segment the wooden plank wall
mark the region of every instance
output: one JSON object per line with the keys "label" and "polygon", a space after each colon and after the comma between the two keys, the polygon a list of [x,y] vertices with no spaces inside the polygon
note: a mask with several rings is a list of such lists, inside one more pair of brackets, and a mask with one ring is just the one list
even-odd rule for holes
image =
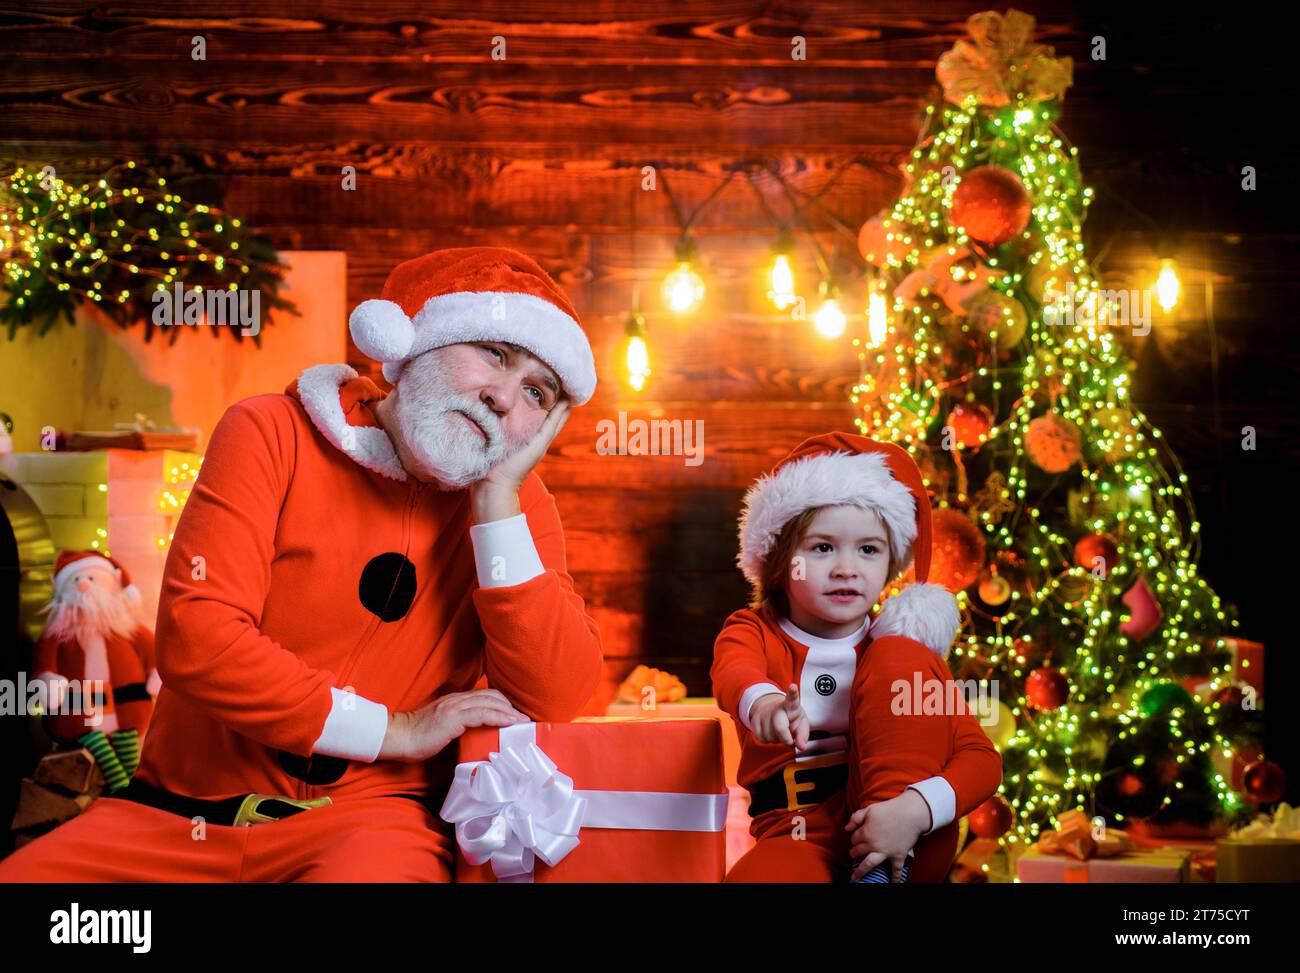
{"label": "wooden plank wall", "polygon": [[[689,323],[665,315],[656,296],[678,229],[665,190],[641,190],[642,166],[654,165],[689,212],[745,161],[778,169],[806,202],[806,223],[851,290],[862,283],[853,230],[898,194],[898,164],[913,144],[936,61],[983,3],[680,2],[668,7],[609,3],[281,2],[0,5],[0,153],[7,162],[63,164],[188,152],[223,174],[230,207],[267,231],[279,247],[346,250],[350,306],[376,295],[393,264],[436,247],[504,243],[532,254],[566,287],[589,331],[601,374],[596,400],[573,417],[541,469],[565,520],[571,570],[604,632],[611,684],[639,660],[678,672],[694,694],[707,694],[712,636],[747,594],[735,563],[735,520],[743,487],[805,435],[852,424],[853,349],[765,311],[758,274],[775,230],[759,194],[778,215],[792,212],[771,172],[733,178],[695,222],[710,289],[706,307]],[[1296,150],[1269,136],[1249,107],[1283,85],[1277,63],[1224,17],[1213,25],[1088,3],[1018,3],[1040,18],[1040,39],[1075,58],[1076,78],[1062,122],[1098,195],[1086,229],[1092,253],[1115,286],[1143,283],[1156,255],[1158,229],[1174,233],[1188,298],[1177,324],[1132,342],[1140,400],[1184,457],[1206,525],[1206,573],[1247,611],[1267,608],[1250,574],[1227,569],[1249,559],[1250,489],[1296,455],[1295,421],[1282,396],[1297,359],[1290,331],[1296,298],[1294,228],[1277,226],[1284,174],[1296,172]],[[619,415],[704,420],[706,461],[690,467],[679,457],[597,457],[596,422]],[[619,385],[615,371],[619,338],[635,289],[647,314],[655,375],[642,396]],[[1207,405],[1212,362],[1204,296],[1212,281],[1222,404],[1217,423]],[[1273,451],[1245,463],[1235,442],[1244,423],[1257,424]],[[1261,192],[1241,193],[1238,172],[1246,163],[1260,167]],[[801,279],[816,279],[807,233],[800,236]],[[807,61],[790,60],[791,36],[807,37]],[[341,167],[356,167],[357,191],[341,190]],[[1109,42],[1105,63],[1088,57],[1098,35]],[[194,36],[206,38],[207,60],[190,59]],[[506,38],[506,60],[489,57],[496,35]],[[353,349],[352,364],[379,377]]]}

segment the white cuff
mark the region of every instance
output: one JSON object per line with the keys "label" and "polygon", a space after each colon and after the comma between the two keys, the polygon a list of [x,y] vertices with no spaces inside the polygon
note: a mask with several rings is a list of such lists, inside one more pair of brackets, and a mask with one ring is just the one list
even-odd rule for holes
{"label": "white cuff", "polygon": [[46,670],[36,674],[31,682],[40,684],[43,688],[43,692],[37,698],[45,715],[59,714],[69,691],[70,681],[57,672]]}
{"label": "white cuff", "polygon": [[752,726],[750,720],[750,711],[755,701],[762,696],[774,692],[780,694],[784,697],[785,693],[778,687],[770,683],[758,683],[747,688],[741,697],[738,708],[738,715],[745,728],[752,731]]}
{"label": "white cuff", "polygon": [[518,585],[544,573],[545,569],[538,554],[524,513],[512,517],[470,526],[469,531],[473,548],[480,588],[505,587]]}
{"label": "white cuff", "polygon": [[162,684],[160,675],[156,669],[152,669],[149,674],[146,681],[146,691],[152,696],[157,697]]}
{"label": "white cuff", "polygon": [[956,801],[955,791],[943,776],[935,776],[908,786],[920,794],[929,806],[932,820],[931,828],[922,834],[928,834],[951,823],[955,819]]}
{"label": "white cuff", "polygon": [[312,752],[370,763],[377,758],[388,728],[389,716],[386,706],[331,686],[332,705],[320,736],[312,748]]}

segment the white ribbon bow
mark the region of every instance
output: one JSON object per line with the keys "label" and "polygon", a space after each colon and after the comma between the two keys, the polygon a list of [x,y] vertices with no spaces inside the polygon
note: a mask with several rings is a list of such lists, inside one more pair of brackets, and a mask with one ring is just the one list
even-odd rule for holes
{"label": "white ribbon bow", "polygon": [[489,862],[498,881],[531,882],[536,858],[553,867],[580,843],[579,832],[584,825],[589,827],[649,830],[721,831],[725,824],[728,794],[575,791],[573,783],[535,742],[535,723],[525,723],[500,729],[500,752],[491,752],[487,761],[470,761],[457,765],[451,786],[440,812],[442,819],[455,825],[457,840],[466,861],[475,866]]}
{"label": "white ribbon bow", "polygon": [[572,779],[563,773],[533,741],[491,753],[488,761],[465,762],[456,767],[454,779],[440,813],[444,820],[455,824],[458,843],[468,862],[476,866],[490,861],[498,881],[530,881],[536,857],[552,867],[576,847],[587,801],[575,794]]}

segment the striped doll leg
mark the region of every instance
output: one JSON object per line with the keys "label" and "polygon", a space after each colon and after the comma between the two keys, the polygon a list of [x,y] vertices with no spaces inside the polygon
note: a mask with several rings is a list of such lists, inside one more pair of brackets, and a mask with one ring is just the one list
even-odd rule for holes
{"label": "striped doll leg", "polygon": [[129,781],[129,777],[106,735],[101,731],[95,730],[78,737],[77,742],[93,755],[104,776],[108,793],[112,793],[125,787]]}
{"label": "striped doll leg", "polygon": [[138,729],[131,728],[114,731],[108,735],[108,739],[119,760],[128,779],[133,776],[140,762],[140,738]]}

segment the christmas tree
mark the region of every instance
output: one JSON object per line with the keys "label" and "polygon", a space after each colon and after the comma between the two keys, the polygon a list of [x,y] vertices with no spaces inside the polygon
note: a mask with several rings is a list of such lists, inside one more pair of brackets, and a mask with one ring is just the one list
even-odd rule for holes
{"label": "christmas tree", "polygon": [[[1076,151],[1056,126],[1072,76],[1071,60],[1033,42],[1033,18],[1013,11],[977,14],[968,21],[969,35],[938,61],[938,81],[897,202],[862,226],[858,244],[869,265],[869,336],[859,341],[862,376],[853,396],[862,433],[906,445],[926,477],[936,507],[932,579],[957,592],[964,622],[949,660],[956,678],[990,692],[983,722],[1003,755],[1004,781],[1000,795],[971,816],[972,832],[1028,844],[1074,807],[1122,828],[1136,821],[1201,826],[1238,817],[1250,808],[1229,779],[1233,752],[1259,746],[1262,729],[1254,687],[1236,683],[1229,646],[1237,622],[1198,571],[1199,528],[1179,461],[1130,397],[1131,362],[1123,348],[1127,332],[1151,325],[1151,292],[1108,292],[1089,266],[1081,231],[1092,193],[1081,180]],[[1280,770],[1263,760],[1251,768],[1247,788],[1256,802],[1280,797]]]}

